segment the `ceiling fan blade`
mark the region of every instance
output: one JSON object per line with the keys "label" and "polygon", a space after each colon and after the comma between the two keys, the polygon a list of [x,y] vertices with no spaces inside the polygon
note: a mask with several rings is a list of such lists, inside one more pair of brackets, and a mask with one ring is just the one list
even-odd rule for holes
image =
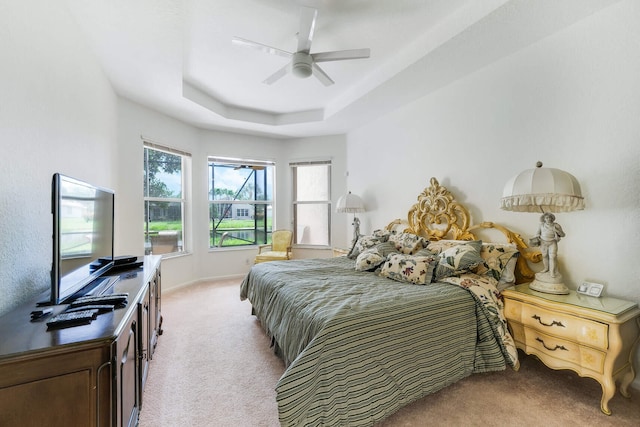
{"label": "ceiling fan blade", "polygon": [[334,82],[316,63],[312,63],[312,72],[315,77],[324,85],[327,86],[334,84]]}
{"label": "ceiling fan blade", "polygon": [[264,80],[263,83],[270,85],[274,83],[278,80],[280,79],[290,72],[291,72],[291,63],[288,63],[288,64],[281,68],[273,74]]}
{"label": "ceiling fan blade", "polygon": [[264,52],[268,54],[282,56],[287,58],[291,58],[293,54],[289,52],[263,44],[248,40],[238,37],[232,37],[232,43],[241,46],[250,48]]}
{"label": "ceiling fan blade", "polygon": [[370,58],[370,48],[363,48],[361,49],[356,49],[337,51],[323,52],[311,54],[312,57],[315,62],[323,62],[343,60]]}
{"label": "ceiling fan blade", "polygon": [[301,7],[301,15],[298,36],[298,41],[297,52],[304,52],[309,53],[315,29],[317,14],[317,10],[309,7]]}

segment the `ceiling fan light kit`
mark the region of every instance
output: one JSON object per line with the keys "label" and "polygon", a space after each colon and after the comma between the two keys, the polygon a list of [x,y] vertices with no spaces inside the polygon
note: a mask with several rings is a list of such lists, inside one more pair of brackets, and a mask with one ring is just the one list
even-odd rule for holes
{"label": "ceiling fan light kit", "polygon": [[312,60],[311,56],[307,53],[301,52],[297,52],[293,54],[292,65],[292,74],[300,78],[306,78],[312,75]]}
{"label": "ceiling fan light kit", "polygon": [[289,73],[300,78],[306,78],[313,75],[326,87],[335,83],[318,65],[318,62],[336,61],[369,58],[370,52],[369,48],[324,52],[311,54],[310,49],[316,25],[318,12],[315,8],[301,7],[300,29],[298,33],[297,51],[292,53],[273,47],[238,37],[233,37],[232,42],[237,45],[263,51],[268,54],[290,58],[290,62],[267,78],[262,82],[271,85]]}

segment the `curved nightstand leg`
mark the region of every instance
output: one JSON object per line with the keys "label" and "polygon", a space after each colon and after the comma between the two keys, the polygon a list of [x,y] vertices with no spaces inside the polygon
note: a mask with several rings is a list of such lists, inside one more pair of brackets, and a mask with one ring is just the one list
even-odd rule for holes
{"label": "curved nightstand leg", "polygon": [[635,373],[633,367],[634,366],[630,366],[625,373],[621,378],[620,385],[620,392],[624,397],[628,398],[632,397],[629,391],[629,386],[633,381],[635,377]]}
{"label": "curved nightstand leg", "polygon": [[[640,341],[640,334],[634,343],[631,348],[628,367],[626,371],[622,376],[620,382],[620,391],[623,396],[627,398],[632,397],[629,391],[629,387],[635,378],[634,362],[633,357],[635,354],[635,350],[637,346]],[[638,330],[640,330],[640,317],[635,319],[638,326]]]}
{"label": "curved nightstand leg", "polygon": [[601,383],[603,392],[601,402],[601,411],[607,415],[611,415],[611,412],[608,406],[608,403],[614,395],[616,390],[615,383],[612,379],[605,378],[603,383]]}

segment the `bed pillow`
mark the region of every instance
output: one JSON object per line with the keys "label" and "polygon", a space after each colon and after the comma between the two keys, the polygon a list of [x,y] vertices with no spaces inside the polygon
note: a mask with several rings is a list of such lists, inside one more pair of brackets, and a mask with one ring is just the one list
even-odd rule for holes
{"label": "bed pillow", "polygon": [[380,243],[384,242],[388,240],[388,236],[366,235],[368,236],[360,236],[354,244],[347,256],[348,258],[352,259],[356,259],[358,255],[362,252],[367,249],[375,246]]}
{"label": "bed pillow", "polygon": [[434,241],[429,241],[425,247],[433,253],[438,254],[443,251],[459,245],[472,245],[479,253],[481,250],[482,244],[481,240],[470,241],[466,240],[451,240],[444,239],[440,240]]}
{"label": "bed pillow", "polygon": [[439,280],[446,277],[455,276],[470,272],[484,261],[476,248],[477,244],[469,244],[458,244],[442,251],[438,256],[438,261],[435,267],[435,279]]}
{"label": "bed pillow", "polygon": [[507,243],[491,243],[487,242],[482,244],[480,252],[483,262],[476,267],[475,273],[479,275],[488,275],[499,281],[505,274],[505,282],[516,282],[513,273],[515,269],[515,261],[511,265],[514,269],[510,271],[506,267],[512,259],[517,260],[519,253],[515,244]]}
{"label": "bed pillow", "polygon": [[355,266],[355,270],[360,271],[367,271],[372,270],[378,267],[386,258],[380,252],[377,246],[374,246],[363,251],[357,256]]}
{"label": "bed pillow", "polygon": [[394,243],[397,250],[404,254],[414,254],[421,249],[425,247],[428,242],[423,238],[414,234],[401,232],[402,233],[391,234],[389,237],[389,241]]}
{"label": "bed pillow", "polygon": [[377,229],[372,232],[372,235],[381,239],[382,242],[388,241],[390,236],[392,233],[391,231],[384,229]]}
{"label": "bed pillow", "polygon": [[397,254],[390,254],[382,266],[379,275],[397,281],[424,285],[430,283],[432,279],[433,271],[436,260],[435,256],[417,256],[399,253]]}
{"label": "bed pillow", "polygon": [[400,253],[392,242],[388,241],[377,244],[375,247],[382,256],[386,258],[389,255],[393,253]]}

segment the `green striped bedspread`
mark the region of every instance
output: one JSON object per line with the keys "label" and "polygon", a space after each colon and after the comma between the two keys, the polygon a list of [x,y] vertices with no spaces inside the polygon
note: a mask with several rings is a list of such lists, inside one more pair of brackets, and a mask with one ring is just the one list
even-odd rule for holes
{"label": "green striped bedspread", "polygon": [[441,389],[473,373],[503,370],[510,363],[505,355],[504,347],[486,315],[484,306],[465,289],[451,284],[433,283],[425,286],[403,283],[380,277],[373,273],[354,271],[354,261],[344,257],[260,263],[254,266],[241,285],[240,297],[251,302],[255,314],[272,340],[287,369],[276,385],[279,418],[282,426],[370,426],[415,400]]}

